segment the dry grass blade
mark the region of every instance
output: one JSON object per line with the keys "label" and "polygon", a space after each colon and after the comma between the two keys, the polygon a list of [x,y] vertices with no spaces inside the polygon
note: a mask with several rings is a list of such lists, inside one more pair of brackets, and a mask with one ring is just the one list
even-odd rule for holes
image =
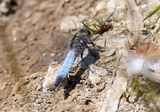
{"label": "dry grass blade", "polygon": [[143,18],[140,12],[138,7],[135,2],[135,0],[124,0],[125,3],[127,8],[126,12],[127,14],[127,19],[126,17],[127,21],[127,26],[129,31],[131,35],[129,37],[129,45],[130,43],[129,47],[131,47],[135,45],[139,40],[141,40],[142,31],[144,28],[143,22]]}
{"label": "dry grass blade", "polygon": [[127,7],[127,23],[129,31],[141,31],[143,28],[143,19],[142,15],[141,15],[138,7],[135,2],[135,0],[124,0],[125,3]]}

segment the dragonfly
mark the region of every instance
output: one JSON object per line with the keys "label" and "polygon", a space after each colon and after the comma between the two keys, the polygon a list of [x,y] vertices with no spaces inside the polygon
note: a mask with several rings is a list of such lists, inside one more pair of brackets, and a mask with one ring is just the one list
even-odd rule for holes
{"label": "dragonfly", "polygon": [[80,29],[73,35],[72,36],[69,44],[69,48],[66,58],[65,58],[63,63],[57,75],[55,83],[55,87],[57,87],[67,76],[74,63],[76,59],[76,57],[81,56],[82,61],[83,59],[83,55],[85,48],[90,49],[90,47],[95,47],[95,45],[93,41],[92,39],[91,41],[92,34],[90,30],[89,30],[85,27],[84,27]]}
{"label": "dragonfly", "polygon": [[[61,81],[62,83],[65,78],[66,78],[72,67],[77,57],[80,55],[83,62],[83,54],[85,49],[87,48],[89,51],[91,46],[92,47],[94,48],[97,46],[94,43],[94,41],[98,38],[92,39],[93,35],[100,34],[100,35],[107,31],[108,31],[113,28],[112,24],[110,22],[110,17],[113,15],[114,11],[113,11],[107,19],[106,18],[104,22],[102,19],[96,19],[95,24],[86,24],[88,23],[87,21],[83,21],[82,24],[85,26],[81,27],[83,28],[77,29],[76,33],[71,36],[70,44],[69,45],[69,49],[65,59],[57,75],[54,86],[56,87],[60,85]],[[93,29],[89,26],[92,26],[96,29]]]}

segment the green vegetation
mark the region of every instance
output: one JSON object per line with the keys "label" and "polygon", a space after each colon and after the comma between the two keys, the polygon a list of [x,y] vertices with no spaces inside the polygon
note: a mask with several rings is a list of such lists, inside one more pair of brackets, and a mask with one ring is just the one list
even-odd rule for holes
{"label": "green vegetation", "polygon": [[[135,77],[133,80],[132,86],[134,91],[136,92],[138,97],[141,97],[144,102],[146,106],[146,107],[150,107],[150,103],[156,101],[156,96],[157,98],[160,94],[160,89],[159,91],[160,85],[160,84],[154,82],[147,79],[145,79],[142,83],[141,78],[139,78]],[[155,109],[157,108],[151,108],[149,109],[153,112],[154,109],[154,112],[158,111]]]}
{"label": "green vegetation", "polygon": [[[143,21],[144,21],[149,18],[155,14],[160,11],[160,6],[158,6],[153,10],[145,17]],[[159,19],[159,18],[158,17],[158,19]]]}

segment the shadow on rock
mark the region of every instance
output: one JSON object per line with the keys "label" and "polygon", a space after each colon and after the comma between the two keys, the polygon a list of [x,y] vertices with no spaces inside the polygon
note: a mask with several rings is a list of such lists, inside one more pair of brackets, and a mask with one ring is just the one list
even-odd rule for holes
{"label": "shadow on rock", "polygon": [[64,88],[64,97],[65,99],[68,98],[70,92],[74,89],[75,89],[76,86],[79,82],[80,84],[81,76],[87,69],[90,69],[89,66],[94,63],[99,59],[99,54],[97,50],[95,49],[91,49],[90,48],[89,53],[86,57],[82,59],[80,63],[81,65],[80,69],[79,70],[75,75],[70,77],[70,79]]}

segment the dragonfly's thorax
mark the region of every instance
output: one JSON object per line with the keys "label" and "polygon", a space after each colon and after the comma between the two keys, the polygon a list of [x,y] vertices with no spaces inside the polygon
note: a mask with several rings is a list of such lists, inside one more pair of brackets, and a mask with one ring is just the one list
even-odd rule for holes
{"label": "dragonfly's thorax", "polygon": [[90,31],[89,31],[86,29],[81,29],[79,32],[74,35],[73,36],[73,37],[70,44],[70,49],[74,49],[76,51],[76,55],[78,55],[82,53],[85,49],[87,46],[89,39],[91,35]]}

